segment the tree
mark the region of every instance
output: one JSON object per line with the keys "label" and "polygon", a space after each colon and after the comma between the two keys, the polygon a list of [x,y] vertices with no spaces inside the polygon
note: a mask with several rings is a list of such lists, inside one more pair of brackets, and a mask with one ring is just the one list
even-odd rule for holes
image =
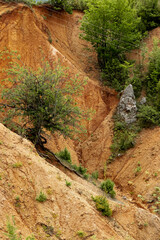
{"label": "tree", "polygon": [[60,10],[63,9],[67,12],[71,14],[72,13],[73,5],[72,7],[73,3],[72,5],[72,0],[49,0],[49,2],[56,10]]}
{"label": "tree", "polygon": [[42,65],[37,71],[25,66],[22,66],[14,61],[11,65],[7,72],[12,82],[12,87],[3,90],[2,96],[3,100],[2,107],[7,109],[8,114],[6,120],[14,120],[14,117],[20,116],[21,120],[21,129],[26,130],[35,144],[42,141],[41,135],[44,128],[54,133],[57,131],[66,136],[73,137],[76,129],[82,130],[81,124],[81,118],[87,116],[87,113],[79,108],[73,96],[78,96],[83,89],[86,81],[80,81],[77,76],[73,79],[67,77],[65,70],[60,64],[54,65],[54,70],[49,63],[43,60]]}
{"label": "tree", "polygon": [[129,0],[132,5],[136,7],[138,16],[141,17],[141,22],[139,26],[139,29],[144,33],[147,31],[159,26],[160,22],[160,9],[159,0]]}
{"label": "tree", "polygon": [[83,17],[81,28],[83,32],[81,36],[92,44],[96,51],[98,56],[98,61],[101,68],[104,69],[106,64],[109,59],[114,58],[118,58],[126,52],[131,49],[135,48],[139,42],[141,38],[141,34],[138,30],[138,25],[141,20],[137,17],[137,13],[135,8],[131,8],[128,0],[89,0],[88,4],[88,8],[85,12],[84,19]]}

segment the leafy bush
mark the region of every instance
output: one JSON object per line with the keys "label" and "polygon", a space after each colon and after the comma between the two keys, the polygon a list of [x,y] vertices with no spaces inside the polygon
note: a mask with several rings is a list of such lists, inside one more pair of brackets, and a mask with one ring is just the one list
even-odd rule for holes
{"label": "leafy bush", "polygon": [[114,198],[116,194],[114,190],[113,191],[114,186],[114,182],[109,179],[108,179],[104,181],[103,181],[100,186],[102,190],[106,192],[107,193],[109,193],[112,198]]}
{"label": "leafy bush", "polygon": [[139,26],[140,30],[144,33],[144,32],[152,29],[159,26],[160,24],[160,13],[159,0],[136,0],[137,10],[138,16],[141,17],[141,22]]}
{"label": "leafy bush", "polygon": [[53,6],[55,10],[62,10],[62,9],[71,14],[72,12],[72,10],[73,8],[71,3],[70,0],[49,0],[48,3],[52,6]]}
{"label": "leafy bush", "polygon": [[154,46],[152,52],[150,53],[149,60],[148,73],[146,81],[146,89],[148,100],[152,105],[154,105],[153,104],[159,108],[159,106],[157,100],[159,99],[159,95],[160,91],[158,90],[160,90],[158,86],[160,79],[160,53],[159,40],[155,39],[154,42]]}
{"label": "leafy bush", "polygon": [[[26,135],[35,143],[43,143],[43,139],[41,136],[44,128],[52,132],[58,132],[66,136],[73,138],[76,130],[79,131],[84,131],[84,128],[80,124],[82,117],[88,117],[88,113],[86,113],[78,107],[74,99],[74,94],[79,95],[87,81],[80,81],[77,76],[73,79],[69,79],[64,68],[59,64],[49,63],[43,59],[41,63],[41,67],[35,71],[27,66],[22,66],[16,62],[11,62],[11,67],[5,71],[9,74],[9,79],[4,79],[8,82],[10,79],[13,84],[11,88],[4,89],[2,94],[5,104],[1,103],[1,107],[6,108],[7,116],[5,120],[11,122],[14,118],[19,116],[21,121],[21,130],[26,131]],[[18,62],[19,56],[15,57],[14,53],[7,51],[3,53],[3,54],[16,59]]]}
{"label": "leafy bush", "polygon": [[109,204],[106,198],[102,196],[98,196],[94,197],[92,195],[92,199],[96,204],[97,211],[98,209],[101,213],[102,211],[102,215],[107,216],[108,216],[108,217],[112,215],[112,211],[109,206]]}
{"label": "leafy bush", "polygon": [[102,80],[104,85],[107,85],[113,88],[117,91],[120,91],[124,89],[124,87],[126,79],[128,79],[129,76],[127,75],[129,74],[128,69],[124,63],[124,59],[123,58],[119,59],[118,57],[116,58],[112,58],[106,62],[104,69],[103,67],[102,76]]}
{"label": "leafy bush", "polygon": [[73,9],[80,10],[84,10],[88,9],[87,5],[87,1],[89,0],[71,0],[71,3],[70,4],[72,5]]}
{"label": "leafy bush", "polygon": [[77,170],[80,174],[85,175],[87,171],[87,169],[85,168],[80,164],[78,168],[77,169]]}
{"label": "leafy bush", "polygon": [[137,116],[137,117],[139,120],[140,125],[145,128],[157,125],[160,125],[160,112],[155,109],[154,108],[154,107],[147,105],[142,105],[139,109]]}
{"label": "leafy bush", "polygon": [[119,156],[124,153],[124,152],[130,148],[134,147],[135,143],[135,138],[136,140],[137,133],[141,131],[141,128],[138,123],[131,124],[127,124],[123,121],[115,114],[114,117],[114,125],[113,132],[114,134],[112,144],[110,148],[112,153],[108,160],[109,164],[115,157]]}
{"label": "leafy bush", "polygon": [[128,129],[129,130],[117,131],[117,134],[114,135],[113,142],[110,148],[111,148],[112,153],[114,153],[116,155],[120,154],[118,153],[122,153],[124,152],[128,149],[134,147],[135,143],[135,141],[136,133],[133,132]]}
{"label": "leafy bush", "polygon": [[88,3],[88,8],[85,12],[82,22],[81,28],[84,32],[81,36],[92,44],[96,51],[98,56],[98,61],[101,68],[105,70],[108,59],[116,59],[123,55],[127,51],[134,48],[139,42],[141,38],[141,34],[138,30],[138,25],[141,20],[137,16],[137,14],[134,8],[131,8],[128,0],[100,0],[102,1],[96,0],[89,0]]}
{"label": "leafy bush", "polygon": [[66,161],[70,163],[73,162],[71,160],[71,156],[69,150],[68,152],[67,148],[66,148],[58,153],[56,153],[57,156]]}
{"label": "leafy bush", "polygon": [[43,202],[47,200],[47,198],[45,194],[41,191],[39,195],[36,197],[36,201]]}

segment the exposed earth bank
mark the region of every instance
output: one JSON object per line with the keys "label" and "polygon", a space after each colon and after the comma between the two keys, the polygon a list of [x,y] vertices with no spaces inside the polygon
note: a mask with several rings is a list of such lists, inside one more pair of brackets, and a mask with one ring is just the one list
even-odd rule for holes
{"label": "exposed earth bank", "polygon": [[[0,130],[0,174],[1,178],[0,183],[0,239],[7,239],[4,235],[7,216],[15,216],[17,226],[24,237],[33,232],[37,239],[79,239],[76,232],[83,230],[88,238],[83,239],[115,240],[128,239],[143,240],[160,240],[160,220],[154,212],[155,201],[152,196],[156,186],[160,188],[160,128],[151,129],[142,131],[137,141],[136,147],[130,150],[123,156],[119,158],[113,163],[107,166],[107,176],[113,179],[117,186],[117,201],[110,201],[113,212],[113,218],[102,217],[95,207],[90,195],[101,195],[101,191],[91,184],[68,172],[64,173],[48,163],[37,155],[32,144],[13,133],[1,125]],[[96,53],[87,51],[89,44],[79,38],[79,21],[82,17],[82,13],[75,11],[72,15],[62,12],[56,12],[47,6],[30,9],[24,5],[8,4],[0,3],[0,51],[6,47],[10,50],[17,50],[25,64],[34,68],[38,67],[43,54],[50,61],[56,61],[60,60],[63,65],[68,67],[70,76],[79,73],[80,78],[88,77],[88,82],[82,96],[76,100],[80,106],[92,108],[95,113],[91,121],[84,123],[87,128],[87,136],[81,136],[81,143],[74,142],[55,135],[48,135],[47,147],[54,152],[62,150],[66,147],[71,153],[73,162],[83,164],[91,172],[97,169],[103,178],[104,165],[110,154],[110,147],[112,140],[112,117],[119,100],[115,91],[102,86],[97,80],[99,76],[99,71],[96,61]],[[150,32],[150,36],[146,41],[151,49],[154,35],[160,38],[160,27]],[[43,203],[39,203],[35,200],[36,196],[42,189],[49,199]],[[0,69],[7,66],[7,61],[0,60]],[[18,162],[22,163],[21,167],[15,169],[12,165]],[[139,51],[134,51],[130,57],[136,56],[139,60]],[[66,187],[65,180],[72,182],[71,188]],[[20,196],[20,201],[17,207],[16,196]],[[50,236],[46,236],[45,228],[49,229]],[[0,72],[0,79],[4,79],[4,73]],[[140,164],[141,171],[135,172]]]}

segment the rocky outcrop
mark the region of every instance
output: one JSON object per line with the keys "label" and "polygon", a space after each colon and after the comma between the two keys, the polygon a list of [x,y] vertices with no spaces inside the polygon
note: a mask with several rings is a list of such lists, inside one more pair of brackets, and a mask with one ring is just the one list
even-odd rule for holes
{"label": "rocky outcrop", "polygon": [[117,114],[128,124],[132,123],[136,121],[136,116],[137,110],[135,97],[132,85],[131,84],[127,86],[125,90],[124,90],[117,108]]}

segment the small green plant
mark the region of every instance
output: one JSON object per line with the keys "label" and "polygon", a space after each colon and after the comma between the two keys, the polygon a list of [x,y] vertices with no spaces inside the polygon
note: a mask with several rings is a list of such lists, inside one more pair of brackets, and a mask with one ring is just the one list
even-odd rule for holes
{"label": "small green plant", "polygon": [[116,194],[114,190],[113,191],[114,186],[114,182],[109,179],[108,179],[104,181],[103,181],[100,186],[101,189],[107,193],[110,194],[111,197],[114,198]]}
{"label": "small green plant", "polygon": [[87,170],[86,168],[85,168],[80,164],[77,170],[79,173],[83,175],[86,174]]}
{"label": "small green plant", "polygon": [[142,168],[140,162],[138,162],[137,165],[136,169],[134,170],[135,174],[136,175],[141,172]]}
{"label": "small green plant", "polygon": [[52,43],[52,38],[50,34],[48,36],[48,40],[51,45]]}
{"label": "small green plant", "polygon": [[88,180],[90,175],[86,173],[83,175],[84,179]]}
{"label": "small green plant", "polygon": [[8,237],[10,240],[21,240],[21,238],[17,236],[17,229],[15,225],[15,221],[13,215],[12,218],[12,223],[8,217],[7,222],[7,233],[5,234],[4,235]]}
{"label": "small green plant", "polygon": [[154,176],[157,177],[158,175],[157,171],[156,173],[155,171]]}
{"label": "small green plant", "polygon": [[15,199],[15,207],[20,207],[21,205],[20,201],[20,197],[18,196],[16,196]]}
{"label": "small green plant", "polygon": [[65,149],[55,154],[58,156],[58,157],[70,163],[73,162],[71,160],[71,156],[69,151],[68,151],[66,147]]}
{"label": "small green plant", "polygon": [[40,15],[42,16],[45,21],[47,18],[45,15]]}
{"label": "small green plant", "polygon": [[[7,233],[3,234],[9,238],[9,240],[22,240],[21,236],[19,236],[18,237],[17,230],[15,223],[14,217],[12,215],[12,220],[11,222],[8,216],[7,221],[7,230],[6,228]],[[29,236],[25,239],[28,240],[35,240],[35,238],[32,234],[32,236]]]}
{"label": "small green plant", "polygon": [[141,195],[136,196],[142,200],[143,203],[145,201],[144,197]]}
{"label": "small green plant", "polygon": [[92,195],[92,199],[96,204],[97,211],[98,209],[101,213],[102,211],[102,215],[107,216],[108,216],[108,217],[112,215],[112,211],[109,206],[109,204],[106,198],[102,196],[98,196],[94,197]]}
{"label": "small green plant", "polygon": [[155,213],[160,214],[160,187],[156,186],[158,187],[155,187],[155,189],[152,195],[153,201],[154,203],[152,207]]}
{"label": "small green plant", "polygon": [[72,186],[71,185],[71,182],[69,182],[66,180],[65,180],[67,188],[68,187]]}
{"label": "small green plant", "polygon": [[98,175],[99,175],[98,171],[96,171],[91,174],[92,178],[97,180],[98,179]]}
{"label": "small green plant", "polygon": [[12,165],[14,169],[15,168],[19,168],[23,166],[24,165],[20,162],[18,162]]}
{"label": "small green plant", "polygon": [[78,237],[83,238],[87,235],[86,234],[84,231],[80,230],[76,233]]}
{"label": "small green plant", "polygon": [[47,198],[45,194],[41,191],[39,195],[36,197],[36,201],[43,202],[47,200]]}

